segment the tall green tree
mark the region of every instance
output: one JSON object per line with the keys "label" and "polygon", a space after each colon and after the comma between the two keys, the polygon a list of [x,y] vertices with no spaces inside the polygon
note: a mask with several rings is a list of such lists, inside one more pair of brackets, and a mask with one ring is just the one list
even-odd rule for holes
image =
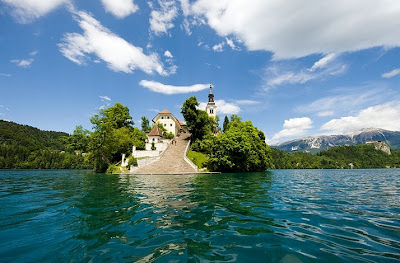
{"label": "tall green tree", "polygon": [[214,119],[208,116],[207,112],[203,110],[198,109],[199,104],[196,97],[192,96],[185,101],[181,109],[181,112],[186,122],[187,127],[189,131],[192,135],[192,140],[194,141],[198,140],[202,140],[205,135],[210,134],[215,132],[216,123]]}
{"label": "tall green tree", "polygon": [[144,116],[142,116],[141,119],[141,130],[146,133],[150,132],[151,130],[151,128],[149,120]]}
{"label": "tall green tree", "polygon": [[124,106],[120,103],[116,103],[115,105],[105,110],[101,109],[99,113],[94,115],[90,120],[93,125],[94,131],[90,134],[89,147],[93,155],[94,163],[94,171],[101,172],[114,162],[118,161],[120,157],[120,153],[123,152],[129,151],[133,144],[132,133],[134,130],[132,117],[129,113],[128,107]]}
{"label": "tall green tree", "polygon": [[223,124],[223,132],[224,132],[228,129],[229,121],[228,117],[226,116],[225,116]]}

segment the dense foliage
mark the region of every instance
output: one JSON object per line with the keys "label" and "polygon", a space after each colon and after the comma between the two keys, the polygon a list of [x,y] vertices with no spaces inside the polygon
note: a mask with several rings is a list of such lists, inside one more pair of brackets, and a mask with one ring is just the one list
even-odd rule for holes
{"label": "dense foliage", "polygon": [[192,135],[192,141],[195,142],[198,140],[200,141],[207,135],[211,133],[215,132],[216,126],[217,126],[216,122],[213,118],[209,117],[206,111],[198,109],[199,104],[196,97],[192,96],[184,102],[182,107],[181,112],[186,122],[187,127],[189,131]]}
{"label": "dense foliage", "polygon": [[122,153],[129,153],[131,150],[133,145],[137,146],[139,149],[144,148],[144,142],[146,138],[145,134],[137,128],[132,127],[134,123],[130,114],[128,107],[124,106],[120,103],[116,103],[115,105],[109,108],[100,110],[99,114],[95,114],[90,120],[93,125],[94,130],[89,137],[89,149],[92,155],[94,164],[94,170],[97,172],[103,172],[110,166],[120,161]]}
{"label": "dense foliage", "polygon": [[192,150],[196,152],[206,154],[207,158],[206,164],[208,169],[211,171],[230,172],[247,172],[262,171],[266,170],[270,163],[268,155],[269,149],[265,142],[265,137],[263,132],[254,127],[250,121],[243,122],[238,116],[232,116],[231,121],[226,122],[224,132],[216,134],[209,132],[203,136],[201,140],[197,139],[192,145]]}
{"label": "dense foliage", "polygon": [[380,150],[376,150],[373,145],[358,145],[356,146],[339,146],[331,148],[316,155],[313,155],[309,153],[298,152],[294,153],[287,153],[277,149],[271,149],[271,156],[272,164],[271,168],[280,169],[347,169],[352,167],[355,168],[380,168],[393,167],[400,168],[400,151],[391,149],[392,154],[390,155]]}
{"label": "dense foliage", "polygon": [[90,161],[83,151],[85,147],[78,139],[85,132],[81,127],[77,127],[72,136],[62,132],[46,131],[42,131],[36,128],[30,126],[17,124],[13,122],[4,121],[0,120],[0,169],[80,169],[92,167]]}

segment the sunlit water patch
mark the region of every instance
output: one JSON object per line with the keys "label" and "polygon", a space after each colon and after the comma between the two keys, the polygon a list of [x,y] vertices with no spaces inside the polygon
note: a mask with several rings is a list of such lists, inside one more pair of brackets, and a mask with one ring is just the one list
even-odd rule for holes
{"label": "sunlit water patch", "polygon": [[227,262],[400,262],[400,170],[274,170],[268,172],[247,174],[135,176],[94,174],[82,171],[0,171],[0,262],[6,262],[179,262],[217,261]]}

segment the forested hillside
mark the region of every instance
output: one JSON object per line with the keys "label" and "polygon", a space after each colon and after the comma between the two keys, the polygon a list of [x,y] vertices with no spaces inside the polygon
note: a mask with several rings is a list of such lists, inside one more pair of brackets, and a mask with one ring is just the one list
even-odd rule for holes
{"label": "forested hillside", "polygon": [[72,169],[91,168],[91,166],[82,154],[82,151],[77,151],[72,147],[68,147],[68,141],[73,137],[64,132],[47,131],[43,131],[30,126],[17,124],[17,123],[0,120],[0,169],[8,169],[12,168],[19,169]]}
{"label": "forested hillside", "polygon": [[308,153],[301,152],[291,153],[287,153],[277,149],[271,148],[271,159],[273,164],[272,168],[279,169],[347,169],[352,167],[355,168],[385,168],[389,167],[394,168],[400,168],[400,151],[392,149],[390,155],[380,150],[376,150],[373,145],[358,145],[356,146],[338,146],[334,147],[315,155]]}

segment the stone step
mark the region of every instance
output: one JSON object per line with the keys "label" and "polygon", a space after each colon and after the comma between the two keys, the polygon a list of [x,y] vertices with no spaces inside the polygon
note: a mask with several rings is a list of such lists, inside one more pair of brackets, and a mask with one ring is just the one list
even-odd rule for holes
{"label": "stone step", "polygon": [[137,169],[134,173],[146,174],[146,173],[150,174],[173,173],[196,173],[197,171],[189,164],[185,161],[184,157],[186,148],[189,143],[190,134],[186,133],[182,133],[179,137],[175,137],[176,143],[170,144],[162,157],[157,161],[151,164],[141,168]]}

